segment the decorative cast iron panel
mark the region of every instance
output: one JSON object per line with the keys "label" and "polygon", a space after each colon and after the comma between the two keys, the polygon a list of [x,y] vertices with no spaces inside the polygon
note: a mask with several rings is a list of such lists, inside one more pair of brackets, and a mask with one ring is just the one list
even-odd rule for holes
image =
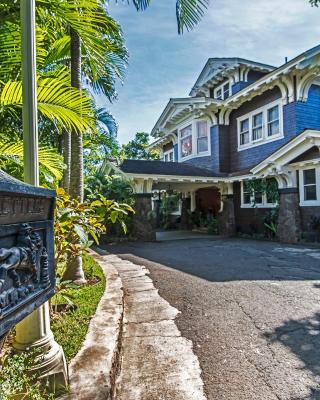
{"label": "decorative cast iron panel", "polygon": [[9,177],[6,181],[6,175],[0,170],[0,337],[51,297],[54,293],[55,280],[54,263],[53,211],[55,202],[55,192],[26,185]]}

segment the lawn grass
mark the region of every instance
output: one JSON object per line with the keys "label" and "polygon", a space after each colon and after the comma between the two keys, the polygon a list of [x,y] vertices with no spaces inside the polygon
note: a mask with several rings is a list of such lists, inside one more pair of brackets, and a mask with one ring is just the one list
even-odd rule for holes
{"label": "lawn grass", "polygon": [[[69,311],[56,316],[52,320],[52,329],[55,339],[63,348],[67,361],[70,361],[79,351],[84,340],[87,332],[90,320],[94,314],[98,304],[104,292],[106,283],[104,274],[98,263],[89,255],[85,254],[83,258],[83,267],[87,280],[97,277],[101,280],[93,285],[88,285],[75,289],[67,289],[68,294],[72,295],[72,301],[77,308],[73,311]],[[58,294],[52,300],[53,304],[58,302],[64,302]]]}

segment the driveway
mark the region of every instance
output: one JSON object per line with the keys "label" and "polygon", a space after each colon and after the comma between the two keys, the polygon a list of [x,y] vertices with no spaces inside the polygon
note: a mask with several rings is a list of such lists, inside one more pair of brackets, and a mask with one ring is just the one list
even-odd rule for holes
{"label": "driveway", "polygon": [[108,246],[107,250],[121,255],[121,257],[146,266],[150,270],[152,278],[161,295],[181,312],[176,321],[183,336],[193,340],[194,350],[199,359],[208,400],[309,400],[320,399],[320,249],[297,246],[285,246],[277,243],[240,240],[228,240],[196,238],[188,240],[175,240],[151,243],[130,243]]}

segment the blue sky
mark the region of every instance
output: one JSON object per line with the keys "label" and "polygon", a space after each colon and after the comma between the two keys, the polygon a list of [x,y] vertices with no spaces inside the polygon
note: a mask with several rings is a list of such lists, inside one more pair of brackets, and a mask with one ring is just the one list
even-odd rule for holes
{"label": "blue sky", "polygon": [[111,111],[119,125],[118,139],[121,143],[125,143],[132,138],[137,131],[150,131],[170,97],[180,97],[187,96],[200,71],[209,57],[243,57],[274,65],[281,65],[286,57],[291,58],[320,43],[320,9],[312,8],[306,0],[212,0],[204,18],[194,30],[181,36],[177,34],[174,0],[155,0],[148,10],[138,14],[132,5],[128,5],[126,1],[111,2],[109,10],[111,15],[121,24],[130,56],[129,64],[124,85],[118,85],[118,100],[112,105],[100,98],[99,103]]}

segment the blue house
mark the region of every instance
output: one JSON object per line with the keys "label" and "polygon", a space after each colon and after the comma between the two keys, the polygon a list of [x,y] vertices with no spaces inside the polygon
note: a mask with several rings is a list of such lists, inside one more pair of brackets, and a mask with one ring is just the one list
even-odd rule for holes
{"label": "blue house", "polygon": [[[210,58],[199,75],[188,97],[170,99],[151,132],[155,140],[149,148],[160,150],[161,161],[143,161],[127,160],[120,167],[134,183],[139,197],[145,199],[156,191],[181,192],[182,204],[180,212],[181,220],[200,209],[213,214],[219,220],[219,229],[222,234],[233,234],[237,231],[247,233],[263,232],[267,217],[273,209],[279,210],[277,235],[284,242],[297,242],[303,235],[320,229],[320,46],[316,46],[278,67],[240,58]],[[268,189],[276,187],[280,196],[276,199]],[[146,208],[149,201],[143,200]]]}

